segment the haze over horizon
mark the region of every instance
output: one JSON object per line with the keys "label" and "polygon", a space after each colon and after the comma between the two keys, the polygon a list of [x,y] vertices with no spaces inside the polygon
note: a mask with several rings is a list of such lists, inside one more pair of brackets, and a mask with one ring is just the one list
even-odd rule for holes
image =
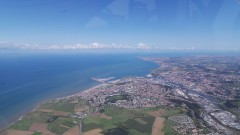
{"label": "haze over horizon", "polygon": [[89,49],[104,48],[131,49],[213,49],[240,50],[240,4],[238,0],[101,0],[80,0],[38,0],[34,1],[30,0],[1,0],[0,5],[0,49],[18,48],[25,49]]}

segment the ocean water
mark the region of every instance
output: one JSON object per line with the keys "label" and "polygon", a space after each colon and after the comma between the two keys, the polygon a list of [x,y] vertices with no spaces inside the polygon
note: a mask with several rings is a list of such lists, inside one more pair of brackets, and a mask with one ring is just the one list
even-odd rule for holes
{"label": "ocean water", "polygon": [[128,76],[143,76],[147,74],[152,70],[158,66],[151,62],[144,61],[139,59],[144,54],[133,53],[135,54],[124,53],[114,54],[104,53],[100,54],[94,53],[77,53],[73,52],[65,53],[57,52],[59,53],[42,53],[11,51],[2,51],[0,54],[0,127],[4,128],[16,120],[22,115],[32,110],[36,105],[45,100],[49,100],[53,98],[64,96],[80,92],[86,89],[98,84],[90,78],[95,77],[115,77],[116,79]]}

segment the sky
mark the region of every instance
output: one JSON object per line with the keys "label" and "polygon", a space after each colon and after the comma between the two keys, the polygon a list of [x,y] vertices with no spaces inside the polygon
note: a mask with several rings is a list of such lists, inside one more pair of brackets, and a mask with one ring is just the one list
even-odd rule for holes
{"label": "sky", "polygon": [[112,47],[113,48],[132,48],[147,49],[151,48],[158,49],[240,49],[240,0],[0,0],[0,48],[17,47],[23,48],[58,49],[75,49]]}

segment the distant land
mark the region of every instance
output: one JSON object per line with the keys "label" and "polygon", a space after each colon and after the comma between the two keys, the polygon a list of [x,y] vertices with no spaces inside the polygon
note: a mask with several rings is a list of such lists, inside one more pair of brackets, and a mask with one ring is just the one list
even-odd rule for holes
{"label": "distant land", "polygon": [[34,111],[24,116],[8,128],[2,131],[2,135],[28,134],[37,135],[42,135],[46,134],[51,135],[73,135],[81,133],[85,135],[90,135],[94,134],[101,135],[125,135],[130,134],[134,135],[193,134],[220,134],[227,135],[240,133],[240,123],[239,119],[240,113],[240,103],[239,99],[240,85],[240,56],[232,56],[194,55],[196,56],[166,57],[142,57],[143,60],[149,61],[157,63],[160,67],[154,70],[147,76],[130,77],[114,80],[109,80],[113,78],[98,78],[102,83],[85,91],[74,95],[56,99],[42,104]]}

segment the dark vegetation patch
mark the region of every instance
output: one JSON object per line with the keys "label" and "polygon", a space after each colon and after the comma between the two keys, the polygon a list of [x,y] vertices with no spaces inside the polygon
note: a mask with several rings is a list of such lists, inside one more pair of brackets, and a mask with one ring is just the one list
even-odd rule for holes
{"label": "dark vegetation patch", "polygon": [[100,127],[98,124],[93,123],[85,124],[83,123],[82,129],[83,127],[83,132],[89,131]]}
{"label": "dark vegetation patch", "polygon": [[240,100],[239,99],[237,100],[228,100],[221,104],[218,105],[223,109],[228,111],[232,113],[238,117],[238,121],[240,118],[240,114],[239,110],[240,106]]}
{"label": "dark vegetation patch", "polygon": [[66,103],[48,103],[40,106],[42,107],[40,108],[45,109],[52,109],[56,111],[57,111],[72,112],[70,113],[74,112],[74,105],[76,104]]}
{"label": "dark vegetation patch", "polygon": [[129,99],[129,95],[125,94],[126,95],[118,95],[110,96],[106,98],[106,103],[109,102],[114,103],[119,100],[128,100]]}
{"label": "dark vegetation patch", "polygon": [[142,120],[146,122],[147,122],[152,125],[155,119],[153,116],[149,116],[147,117],[143,117]]}
{"label": "dark vegetation patch", "polygon": [[167,90],[171,90],[172,88],[172,87],[167,85],[163,85],[162,87]]}
{"label": "dark vegetation patch", "polygon": [[100,109],[99,111],[100,113],[104,113],[104,109]]}
{"label": "dark vegetation patch", "polygon": [[59,117],[57,116],[52,116],[45,122],[50,123],[54,121]]}
{"label": "dark vegetation patch", "polygon": [[144,133],[148,133],[150,134],[152,130],[152,126],[154,121],[154,117],[148,116],[150,117],[145,117],[141,119],[147,122],[147,124],[143,125],[136,121],[137,120],[131,119],[130,119],[124,122],[123,125],[124,125],[128,128],[130,129],[134,129],[140,132]]}
{"label": "dark vegetation patch", "polygon": [[68,130],[69,129],[61,126],[59,125],[63,125],[72,128],[70,127],[74,127],[75,125],[72,121],[72,119],[68,118],[59,118],[49,124],[48,127],[49,131],[54,132],[52,133],[62,134]]}
{"label": "dark vegetation patch", "polygon": [[119,82],[114,85],[120,86],[121,85],[125,85],[127,83],[125,82]]}
{"label": "dark vegetation patch", "polygon": [[128,135],[129,133],[125,128],[117,127],[117,128],[109,129],[103,134],[105,135]]}
{"label": "dark vegetation patch", "polygon": [[[187,105],[186,106],[190,109],[187,114],[188,115],[193,118],[194,118],[194,117],[195,116],[196,119],[201,119],[200,114],[201,116],[201,111],[200,110],[201,108],[198,104],[189,102],[188,101],[184,101],[176,99],[171,99],[169,100],[179,106],[183,103]],[[195,115],[193,117],[192,115],[192,114],[191,110],[192,110],[194,114]]]}
{"label": "dark vegetation patch", "polygon": [[228,108],[236,108],[240,107],[240,100],[229,100],[225,102],[224,105]]}
{"label": "dark vegetation patch", "polygon": [[119,121],[124,121],[130,119],[138,118],[140,117],[144,117],[144,114],[138,112],[134,110],[131,110],[118,107],[106,107],[108,108],[104,108],[104,114],[109,115],[107,116],[112,116],[113,120],[116,121],[114,120]]}

